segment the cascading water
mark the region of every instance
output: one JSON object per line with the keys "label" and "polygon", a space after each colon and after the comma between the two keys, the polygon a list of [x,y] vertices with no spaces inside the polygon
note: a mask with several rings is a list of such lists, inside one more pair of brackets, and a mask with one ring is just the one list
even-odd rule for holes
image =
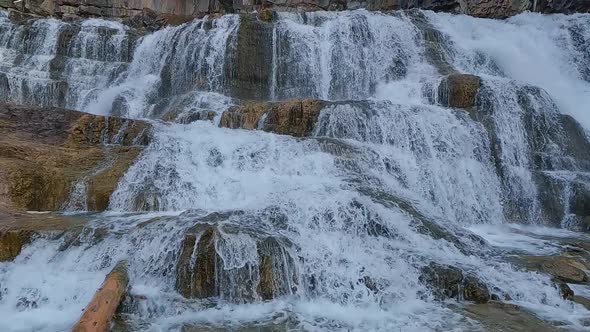
{"label": "cascading water", "polygon": [[[559,114],[560,109],[588,127],[590,117],[580,109],[589,94],[587,49],[590,15],[546,17],[529,13],[500,22],[425,12],[377,13],[354,11],[339,13],[280,13],[268,31],[272,59],[263,59],[269,68],[267,95],[276,100],[305,96],[334,101],[323,108],[309,138],[297,138],[262,132],[218,128],[220,114],[240,101],[233,99],[227,74],[239,39],[240,17],[207,18],[139,37],[126,26],[101,20],[88,20],[78,24],[46,19],[22,26],[0,17],[0,71],[8,83],[0,88],[2,100],[24,103],[66,106],[93,113],[160,119],[173,112],[178,123],[154,122],[153,139],[117,185],[107,212],[84,217],[91,220],[75,236],[36,239],[12,262],[0,264],[0,312],[15,318],[0,321],[0,329],[11,331],[67,331],[110,268],[120,259],[128,260],[132,287],[121,314],[127,318],[127,330],[179,330],[186,324],[239,329],[277,324],[279,330],[475,330],[481,327],[451,305],[437,300],[420,275],[431,262],[456,266],[485,283],[494,294],[572,330],[583,330],[588,311],[580,305],[565,301],[546,275],[523,271],[505,260],[514,247],[531,254],[553,252],[557,246],[539,238],[547,228],[522,228],[516,241],[508,222],[575,226],[582,213],[568,205],[573,187],[588,186],[589,159],[559,138],[572,136],[571,121]],[[435,91],[444,73],[428,52],[434,52],[454,70],[480,75],[483,83],[471,112],[443,107]],[[212,236],[216,288],[204,299],[184,298],[201,290],[180,285],[202,258],[196,244]],[[550,219],[539,183],[554,178],[564,198],[563,210]],[[256,286],[269,277],[263,272],[269,258],[280,257],[271,264],[276,295],[270,296]],[[441,34],[440,44],[430,48],[421,19]],[[554,237],[585,237],[579,233],[562,231]],[[57,94],[51,89],[57,83],[67,86]]]}

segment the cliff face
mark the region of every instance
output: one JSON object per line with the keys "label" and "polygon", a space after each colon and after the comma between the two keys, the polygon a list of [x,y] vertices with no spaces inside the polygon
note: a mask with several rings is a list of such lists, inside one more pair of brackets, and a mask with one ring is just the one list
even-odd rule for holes
{"label": "cliff face", "polygon": [[545,13],[563,13],[590,12],[590,0],[500,0],[496,1],[488,0],[279,0],[275,1],[257,0],[176,0],[167,1],[155,0],[24,0],[20,1],[8,0],[0,0],[0,7],[21,14],[37,16],[76,17],[108,17],[122,20],[137,16],[144,16],[147,11],[159,16],[160,20],[173,23],[180,17],[191,17],[222,12],[250,11],[272,6],[283,9],[296,8],[303,8],[309,10],[340,10],[365,8],[371,10],[393,10],[417,8],[445,12],[465,14],[478,17],[497,18],[505,18],[526,11],[531,11]]}

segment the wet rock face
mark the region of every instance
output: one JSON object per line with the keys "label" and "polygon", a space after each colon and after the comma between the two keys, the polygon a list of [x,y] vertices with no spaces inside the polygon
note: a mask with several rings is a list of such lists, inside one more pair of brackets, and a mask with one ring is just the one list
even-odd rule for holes
{"label": "wet rock face", "polygon": [[224,69],[226,78],[231,95],[237,98],[261,100],[268,99],[270,88],[272,65],[272,24],[259,20],[254,15],[248,14],[244,14],[240,16],[240,26],[235,39],[235,46],[229,49],[228,60]]}
{"label": "wet rock face", "polygon": [[269,102],[247,103],[240,106],[234,107],[223,113],[220,123],[220,127],[230,128],[255,129],[259,129],[270,132],[298,137],[302,137],[310,135],[317,121],[320,111],[328,102],[316,100],[292,100],[283,102]]}
{"label": "wet rock face", "polygon": [[438,95],[439,101],[443,106],[448,107],[470,109],[476,105],[476,97],[481,84],[481,80],[478,76],[465,74],[450,74],[442,79],[438,89]]}
{"label": "wet rock face", "polygon": [[[21,1],[5,0],[0,2],[0,7],[17,11],[20,15],[71,17],[94,17],[99,16],[122,19],[135,16],[139,16],[147,9],[161,16],[173,16],[177,17],[196,16],[211,13],[260,10],[269,4],[265,2],[242,0],[231,1],[227,0],[175,0],[171,1],[151,0],[138,0],[130,1],[116,0],[112,1],[92,0],[25,0]],[[501,18],[512,16],[527,10],[545,13],[562,13],[589,12],[590,4],[584,0],[501,0],[497,1],[481,0],[349,0],[328,1],[326,0],[296,1],[278,0],[271,2],[273,6],[280,9],[301,7],[307,10],[350,10],[365,8],[371,10],[395,10],[416,8],[436,11],[470,15],[478,17]]]}
{"label": "wet rock face", "polygon": [[[149,125],[144,122],[97,116],[61,109],[20,106],[0,105],[0,184],[0,192],[6,208],[34,210],[60,210],[68,199],[76,181],[87,178],[88,186],[89,210],[102,210],[107,207],[110,194],[114,189],[119,179],[141,150],[141,145],[147,143]],[[107,147],[104,143],[115,144]]]}
{"label": "wet rock face", "polygon": [[31,240],[32,232],[25,230],[8,230],[6,231],[0,231],[0,262],[13,260],[21,251],[23,246]]}
{"label": "wet rock face", "polygon": [[526,332],[530,331],[549,332],[555,332],[559,329],[552,327],[524,309],[516,305],[492,301],[485,304],[475,304],[469,305],[464,308],[464,312],[468,317],[481,323],[486,331],[503,331]]}
{"label": "wet rock face", "polygon": [[585,283],[589,281],[588,277],[584,270],[588,269],[588,266],[584,263],[572,257],[554,256],[550,257],[544,256],[524,256],[517,259],[520,261],[529,269],[549,274],[554,277],[557,281],[567,283]]}
{"label": "wet rock face", "polygon": [[489,290],[485,284],[472,275],[465,275],[461,269],[450,266],[433,263],[423,268],[420,280],[431,287],[436,299],[443,300],[447,298],[463,299],[469,301],[473,301],[477,303],[486,303],[491,297]]}
{"label": "wet rock face", "polygon": [[547,13],[561,13],[570,14],[579,12],[581,13],[585,13],[590,11],[590,3],[585,0],[537,0],[535,8],[534,6],[534,11],[538,12]]}
{"label": "wet rock face", "polygon": [[[246,302],[258,299],[269,300],[279,296],[294,293],[293,287],[298,283],[293,259],[287,251],[283,242],[273,237],[266,237],[243,230],[229,229],[229,233],[221,233],[220,228],[199,223],[194,230],[201,230],[197,233],[187,233],[182,243],[176,269],[176,288],[185,298],[197,298],[220,297],[233,302]],[[254,246],[251,253],[256,257],[251,257],[241,264],[231,265],[235,258],[222,256],[235,250],[248,250],[248,248],[237,248],[238,242],[233,243],[232,237],[239,237],[241,243],[249,243]],[[227,228],[222,232],[228,232]]]}

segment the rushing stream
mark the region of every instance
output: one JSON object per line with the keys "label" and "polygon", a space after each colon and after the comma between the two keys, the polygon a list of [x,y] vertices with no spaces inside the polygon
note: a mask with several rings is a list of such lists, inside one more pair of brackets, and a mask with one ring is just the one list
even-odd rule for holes
{"label": "rushing stream", "polygon": [[[0,264],[0,331],[65,331],[70,327],[111,268],[120,258],[129,261],[131,295],[121,313],[128,325],[122,331],[155,331],[180,330],[184,323],[255,332],[262,325],[276,330],[377,331],[478,330],[479,324],[448,303],[438,301],[420,278],[422,268],[433,262],[456,266],[478,277],[495,294],[569,330],[587,330],[589,311],[579,304],[563,300],[547,275],[521,270],[505,258],[512,254],[551,254],[560,250],[562,238],[588,239],[588,235],[578,231],[584,216],[568,198],[590,190],[590,152],[572,148],[571,136],[587,138],[590,121],[590,15],[554,15],[524,14],[505,20],[489,20],[419,11],[388,13],[349,11],[345,12],[279,13],[262,31],[260,89],[252,99],[316,98],[331,101],[321,112],[310,138],[297,138],[259,131],[218,128],[220,114],[243,98],[246,88],[237,85],[241,19],[234,15],[198,20],[143,36],[120,23],[92,19],[73,24],[45,18],[20,26],[0,16],[0,99],[17,103],[66,107],[97,114],[149,119],[154,125],[151,142],[120,181],[106,212],[86,215],[79,203],[66,206],[67,214],[80,214],[89,220],[74,246],[67,237],[39,239],[28,245],[14,261]],[[214,247],[219,258],[218,293],[209,299],[186,299],[177,291],[178,257],[185,233],[202,224],[219,225]],[[462,110],[446,108],[436,91],[442,77],[455,71],[482,76],[482,87],[472,116]],[[264,302],[255,289],[260,278],[260,244],[267,238],[276,239],[272,254],[281,256],[280,296]],[[155,120],[172,110],[187,118],[201,112],[215,112],[212,122],[172,123]],[[541,183],[553,183],[556,191],[548,194]],[[547,202],[557,200],[563,203],[548,211]],[[570,115],[586,129],[576,126],[564,114]],[[575,292],[590,292],[586,284]]]}

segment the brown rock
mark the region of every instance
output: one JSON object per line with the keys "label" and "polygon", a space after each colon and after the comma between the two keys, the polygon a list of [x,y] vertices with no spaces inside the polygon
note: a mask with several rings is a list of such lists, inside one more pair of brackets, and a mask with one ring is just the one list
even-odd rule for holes
{"label": "brown rock", "polygon": [[438,95],[439,101],[444,107],[464,108],[466,109],[475,106],[476,98],[477,93],[481,85],[481,79],[477,76],[465,74],[452,74],[443,78],[438,89]]}
{"label": "brown rock", "polygon": [[267,8],[263,9],[258,13],[258,19],[261,21],[268,22],[272,21],[273,17],[273,12],[271,9]]}
{"label": "brown rock", "polygon": [[422,269],[422,274],[420,277],[420,281],[428,285],[432,288],[435,298],[442,300],[448,298],[463,299],[469,301],[473,301],[477,303],[486,303],[491,297],[488,287],[482,282],[474,276],[470,275],[465,276],[462,270],[458,268],[440,264],[432,263]]}
{"label": "brown rock", "polygon": [[186,234],[182,244],[177,269],[176,289],[186,298],[206,298],[218,295],[216,288],[215,278],[217,254],[215,250],[214,240],[215,232],[215,227],[208,227],[202,234],[198,240],[194,265],[190,265],[195,245],[196,238],[195,234]]}
{"label": "brown rock", "polygon": [[584,306],[586,309],[590,310],[590,299],[580,296],[573,296],[573,301]]}
{"label": "brown rock", "polygon": [[[142,149],[141,145],[146,144],[149,125],[143,122],[111,117],[98,116],[56,108],[46,108],[0,104],[0,209],[49,210],[58,210],[62,208],[69,197],[71,190],[75,182],[88,177],[90,182],[91,204],[93,209],[104,209],[108,204],[108,199],[120,177]],[[107,147],[103,143],[116,143]]]}
{"label": "brown rock", "polygon": [[267,100],[269,96],[272,68],[270,61],[272,58],[272,25],[258,20],[254,14],[240,14],[240,25],[235,37],[235,47],[231,48],[228,53],[224,73],[229,90],[229,94],[234,97],[241,99]]}
{"label": "brown rock", "polygon": [[109,166],[94,174],[89,178],[87,186],[88,190],[87,194],[88,206],[88,210],[93,211],[101,211],[107,209],[109,204],[111,194],[115,190],[119,180],[129,168],[139,154],[141,150],[134,147],[115,147],[107,150],[107,159],[109,154],[114,159]]}
{"label": "brown rock", "polygon": [[6,261],[10,261],[20,254],[23,246],[31,240],[32,232],[23,230],[13,230],[9,231],[0,231],[0,262]]}
{"label": "brown rock", "polygon": [[529,269],[550,274],[559,281],[567,283],[584,283],[588,281],[588,277],[585,272],[581,269],[584,265],[572,257],[552,256],[553,257],[543,256],[524,256],[519,258],[525,265]]}
{"label": "brown rock", "polygon": [[472,304],[464,307],[464,312],[468,317],[481,323],[486,331],[526,332],[532,331],[541,332],[556,332],[558,330],[542,321],[530,313],[518,306],[494,301],[491,301],[485,304]]}
{"label": "brown rock", "polygon": [[506,18],[518,14],[527,10],[532,9],[532,1],[528,0],[497,0],[493,1],[483,0],[463,0],[462,12],[465,14],[477,17],[496,18]]}
{"label": "brown rock", "polygon": [[563,299],[568,300],[570,300],[574,298],[574,293],[572,289],[566,284],[568,283],[557,283],[557,286]]}
{"label": "brown rock", "polygon": [[321,110],[327,103],[319,100],[292,100],[281,102],[254,102],[246,103],[240,106],[234,107],[222,114],[220,123],[220,127],[250,129],[260,129],[270,132],[298,137],[308,136],[312,131],[315,125]]}
{"label": "brown rock", "polygon": [[109,325],[115,313],[118,306],[127,290],[129,279],[125,262],[119,262],[107,276],[101,286],[97,291],[92,299],[85,309],[82,315],[75,325],[71,329],[72,332],[105,332],[109,331]]}
{"label": "brown rock", "polygon": [[[186,234],[181,245],[177,266],[175,287],[180,294],[187,298],[196,298],[221,297],[227,300],[239,302],[250,301],[259,298],[266,300],[272,299],[280,295],[291,294],[298,283],[294,268],[293,258],[286,252],[283,245],[273,237],[269,237],[262,239],[256,238],[256,234],[231,226],[223,229],[224,236],[220,236],[220,231],[217,226],[211,226],[200,222],[190,232]],[[217,252],[215,247],[217,243],[226,241],[224,237],[237,233],[243,232],[256,239],[258,255],[258,266],[249,263],[242,267],[227,269],[223,268],[223,261]],[[227,217],[227,215],[212,214],[203,218],[215,219]],[[258,276],[252,272],[258,270]]]}

